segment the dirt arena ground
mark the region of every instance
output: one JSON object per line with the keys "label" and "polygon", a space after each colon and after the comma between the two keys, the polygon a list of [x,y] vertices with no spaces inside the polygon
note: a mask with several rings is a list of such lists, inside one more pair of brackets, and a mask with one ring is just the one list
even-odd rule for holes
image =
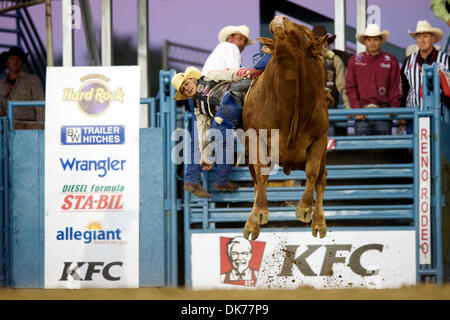
{"label": "dirt arena ground", "polygon": [[320,290],[309,288],[299,288],[295,290],[226,290],[198,291],[181,289],[161,288],[117,289],[85,289],[81,290],[23,289],[0,288],[0,300],[7,300],[450,300],[450,284],[441,285],[430,284],[413,287],[405,287],[398,289],[383,290],[369,289],[354,289]]}

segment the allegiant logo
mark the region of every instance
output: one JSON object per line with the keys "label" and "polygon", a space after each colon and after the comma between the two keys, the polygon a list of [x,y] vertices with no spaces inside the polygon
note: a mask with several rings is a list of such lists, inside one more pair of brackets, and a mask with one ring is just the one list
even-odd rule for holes
{"label": "allegiant logo", "polygon": [[102,178],[106,176],[109,171],[123,171],[125,166],[126,160],[118,160],[112,159],[108,157],[104,160],[78,160],[76,157],[71,159],[66,159],[60,158],[60,162],[64,171],[68,170],[71,171],[99,171],[98,176]]}

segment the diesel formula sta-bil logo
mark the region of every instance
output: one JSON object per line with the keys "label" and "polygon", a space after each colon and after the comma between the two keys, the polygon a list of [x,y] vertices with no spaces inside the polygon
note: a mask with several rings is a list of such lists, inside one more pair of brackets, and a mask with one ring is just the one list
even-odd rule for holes
{"label": "diesel formula sta-bil logo", "polygon": [[109,88],[107,84],[110,80],[109,78],[100,74],[90,74],[80,78],[82,85],[78,91],[73,88],[65,88],[63,94],[63,101],[68,102],[72,101],[76,102],[81,112],[89,116],[97,116],[101,115],[107,111],[112,101],[123,103],[124,92],[120,86],[114,91]]}

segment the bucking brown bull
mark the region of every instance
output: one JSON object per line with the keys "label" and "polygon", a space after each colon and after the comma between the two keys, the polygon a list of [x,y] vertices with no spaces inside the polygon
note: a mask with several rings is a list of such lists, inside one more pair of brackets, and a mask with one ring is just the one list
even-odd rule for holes
{"label": "bucking brown bull", "polygon": [[[278,154],[279,164],[283,169],[285,174],[289,174],[291,170],[304,170],[306,175],[306,189],[296,208],[296,217],[305,224],[312,220],[311,228],[315,237],[318,231],[322,239],[326,234],[327,228],[323,208],[323,196],[326,184],[327,171],[325,167],[327,147],[327,129],[329,124],[327,104],[333,99],[325,93],[324,69],[319,56],[323,51],[327,36],[315,39],[310,29],[305,26],[293,23],[285,16],[276,16],[271,22],[269,27],[274,39],[258,38],[273,55],[262,74],[252,87],[246,98],[243,110],[243,122],[245,130],[254,129],[259,136],[260,129],[278,129],[279,136]],[[261,225],[266,224],[269,220],[268,200],[266,194],[268,180],[267,169],[272,164],[259,160],[249,164],[249,169],[254,181],[255,199],[252,210],[244,228],[244,237],[248,239],[251,233],[253,241],[258,237]],[[259,137],[267,146],[267,150],[271,150],[271,134],[267,133],[267,138]],[[314,189],[316,193],[316,198],[314,203]],[[313,215],[313,202],[315,206]]]}

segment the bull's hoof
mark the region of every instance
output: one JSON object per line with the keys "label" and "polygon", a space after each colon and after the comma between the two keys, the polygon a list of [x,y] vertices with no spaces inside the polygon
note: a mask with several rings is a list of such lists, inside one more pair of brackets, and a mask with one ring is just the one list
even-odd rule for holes
{"label": "bull's hoof", "polygon": [[260,225],[258,224],[253,223],[249,217],[244,227],[244,229],[243,234],[244,238],[248,240],[251,233],[251,238],[252,240],[256,240],[258,238],[260,231]]}
{"label": "bull's hoof", "polygon": [[256,224],[261,225],[267,224],[269,220],[269,209],[266,207],[253,207],[249,217],[252,223]]}
{"label": "bull's hoof", "polygon": [[311,227],[312,229],[312,234],[314,237],[318,237],[317,236],[318,231],[319,233],[320,238],[324,238],[327,232],[327,228],[326,224],[318,224],[312,223]]}
{"label": "bull's hoof", "polygon": [[311,221],[312,217],[312,207],[307,208],[309,207],[304,208],[304,207],[297,206],[296,211],[296,216],[300,221],[304,223],[308,223]]}

